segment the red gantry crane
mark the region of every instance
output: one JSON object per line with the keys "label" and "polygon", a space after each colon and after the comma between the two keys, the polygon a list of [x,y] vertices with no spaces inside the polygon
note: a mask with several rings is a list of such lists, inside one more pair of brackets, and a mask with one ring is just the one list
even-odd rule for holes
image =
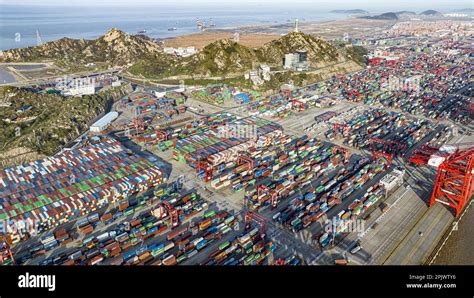
{"label": "red gantry crane", "polygon": [[274,261],[272,265],[279,266],[285,266],[289,264],[285,261],[286,260],[279,258],[281,259],[276,259],[278,260]]}
{"label": "red gantry crane", "polygon": [[244,218],[245,226],[246,229],[250,229],[252,222],[259,226],[259,229],[262,240],[265,236],[266,230],[266,221],[264,218],[257,214],[249,211],[245,214]]}
{"label": "red gantry crane", "polygon": [[164,201],[162,205],[162,208],[168,213],[170,226],[171,228],[172,229],[178,226],[179,224],[179,216],[178,212],[169,202],[165,201]]}
{"label": "red gantry crane", "polygon": [[[447,157],[439,156],[434,156],[435,160],[442,161],[439,165],[432,195],[430,201],[430,207],[436,202],[439,202],[450,207],[454,208],[457,217],[468,201],[472,196],[474,189],[473,173],[474,171],[474,143],[465,143],[463,144],[448,145],[454,150],[447,150]],[[430,159],[427,164],[436,165],[437,163]],[[460,149],[467,146],[469,148]]]}
{"label": "red gantry crane", "polygon": [[199,160],[196,164],[196,173],[198,173],[202,170],[204,170],[205,174],[205,182],[208,182],[212,180],[213,178],[213,168],[205,161]]}
{"label": "red gantry crane", "polygon": [[373,160],[381,159],[385,161],[386,167],[387,171],[391,163],[392,157],[393,159],[393,154],[388,152],[389,148],[389,144],[387,141],[375,138],[374,138],[370,140],[370,148],[373,155],[372,156]]}
{"label": "red gantry crane", "polygon": [[436,202],[439,202],[450,207],[454,208],[456,217],[458,216],[474,192],[474,183],[473,179],[474,165],[474,143],[461,143],[455,144],[444,145],[440,149],[427,146],[424,146],[414,152],[409,161],[419,166],[427,164],[438,169],[433,191],[430,200],[430,207]]}
{"label": "red gantry crane", "polygon": [[10,264],[13,265],[15,264],[13,254],[10,248],[10,246],[5,236],[2,236],[4,235],[0,233],[0,262],[3,266],[4,265],[6,264],[8,260],[10,260]]}
{"label": "red gantry crane", "polygon": [[347,93],[348,99],[355,99],[355,101],[359,101],[360,99],[360,92],[356,90],[351,90],[347,91]]}
{"label": "red gantry crane", "polygon": [[161,219],[167,216],[168,216],[168,219],[171,230],[179,225],[179,215],[178,210],[177,210],[167,201],[163,201],[163,202],[159,204],[157,208],[153,209],[151,212],[152,215],[159,219]]}
{"label": "red gantry crane", "polygon": [[253,170],[255,166],[255,164],[254,162],[248,155],[244,154],[240,154],[238,157],[237,162],[237,166],[238,166],[242,165],[246,163],[248,166],[248,170],[249,172]]}
{"label": "red gantry crane", "polygon": [[271,204],[272,208],[276,208],[278,204],[278,194],[276,191],[272,190],[267,186],[262,184],[260,184],[256,186],[258,198],[260,198],[262,194],[269,194],[271,198]]}
{"label": "red gantry crane", "polygon": [[348,125],[339,123],[334,123],[333,128],[334,132],[336,136],[336,137],[339,136],[340,133],[343,137],[348,135],[349,129]]}
{"label": "red gantry crane", "polygon": [[298,108],[298,112],[300,112],[304,111],[304,103],[302,101],[298,100],[292,100],[292,105],[291,109],[294,110],[296,106]]}
{"label": "red gantry crane", "polygon": [[343,154],[344,158],[344,162],[345,162],[349,161],[351,154],[349,150],[343,147],[337,146],[333,146],[332,149],[332,154],[335,155],[339,152],[341,152]]}
{"label": "red gantry crane", "polygon": [[432,155],[439,151],[439,148],[431,147],[427,145],[424,145],[420,148],[415,150],[408,160],[409,162],[418,166],[421,166],[427,164],[429,160]]}
{"label": "red gantry crane", "polygon": [[393,155],[389,153],[378,151],[374,151],[372,157],[374,161],[377,159],[381,159],[385,162],[385,166],[386,170],[388,170],[390,166]]}
{"label": "red gantry crane", "polygon": [[168,140],[168,136],[169,136],[167,132],[165,130],[159,129],[160,130],[156,130],[157,140],[161,141],[162,142],[166,141]]}

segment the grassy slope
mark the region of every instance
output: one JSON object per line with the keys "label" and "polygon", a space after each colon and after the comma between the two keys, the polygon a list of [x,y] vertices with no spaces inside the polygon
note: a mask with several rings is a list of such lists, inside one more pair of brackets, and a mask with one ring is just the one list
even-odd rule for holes
{"label": "grassy slope", "polygon": [[[8,123],[4,121],[0,121],[0,153],[15,148],[23,147],[47,155],[54,154],[59,148],[75,138],[87,129],[87,124],[105,110],[106,104],[110,96],[116,99],[125,93],[122,86],[95,95],[70,98],[65,98],[56,94],[39,94],[28,90],[11,87],[5,87],[0,90],[0,96],[5,97],[6,94],[16,94],[8,99],[13,104],[8,108],[0,108],[0,119],[11,119],[16,115],[23,117],[36,117],[33,121],[17,123]],[[24,105],[30,105],[33,107],[29,112],[18,114],[16,111]],[[20,134],[16,136],[17,127],[19,127]]]}

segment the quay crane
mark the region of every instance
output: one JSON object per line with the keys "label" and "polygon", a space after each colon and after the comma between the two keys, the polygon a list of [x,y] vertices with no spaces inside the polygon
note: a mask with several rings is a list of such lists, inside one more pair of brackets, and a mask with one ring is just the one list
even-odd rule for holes
{"label": "quay crane", "polygon": [[431,207],[436,201],[455,209],[456,218],[474,193],[474,143],[461,143],[457,144],[444,145],[438,149],[432,147],[424,146],[418,150],[416,150],[409,160],[413,163],[420,166],[426,164],[438,169],[433,191],[430,200],[429,206]]}

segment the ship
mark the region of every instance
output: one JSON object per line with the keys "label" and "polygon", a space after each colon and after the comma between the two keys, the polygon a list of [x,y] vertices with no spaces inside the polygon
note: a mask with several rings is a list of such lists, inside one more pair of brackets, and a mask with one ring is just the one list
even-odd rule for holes
{"label": "ship", "polygon": [[215,27],[216,26],[213,22],[212,18],[210,18],[209,25],[209,27]]}
{"label": "ship", "polygon": [[168,28],[168,31],[175,31],[178,29],[175,27],[170,27],[172,28]]}
{"label": "ship", "polygon": [[204,31],[206,28],[206,26],[204,22],[203,22],[198,18],[196,18],[196,23],[197,27],[200,31]]}
{"label": "ship", "polygon": [[141,30],[136,33],[138,34],[144,34],[148,31],[145,30]]}

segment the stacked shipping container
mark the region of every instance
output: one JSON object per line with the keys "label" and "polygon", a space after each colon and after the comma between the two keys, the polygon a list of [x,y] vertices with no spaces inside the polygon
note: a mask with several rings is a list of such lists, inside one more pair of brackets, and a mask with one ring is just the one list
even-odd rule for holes
{"label": "stacked shipping container", "polygon": [[[0,199],[0,220],[33,220],[40,229],[48,229],[57,225],[86,214],[129,195],[161,184],[165,178],[161,169],[147,160],[132,154],[114,140],[107,139],[100,143],[83,148],[63,152],[55,156],[0,171],[0,191],[3,195]],[[11,235],[15,238],[19,235]]]}

